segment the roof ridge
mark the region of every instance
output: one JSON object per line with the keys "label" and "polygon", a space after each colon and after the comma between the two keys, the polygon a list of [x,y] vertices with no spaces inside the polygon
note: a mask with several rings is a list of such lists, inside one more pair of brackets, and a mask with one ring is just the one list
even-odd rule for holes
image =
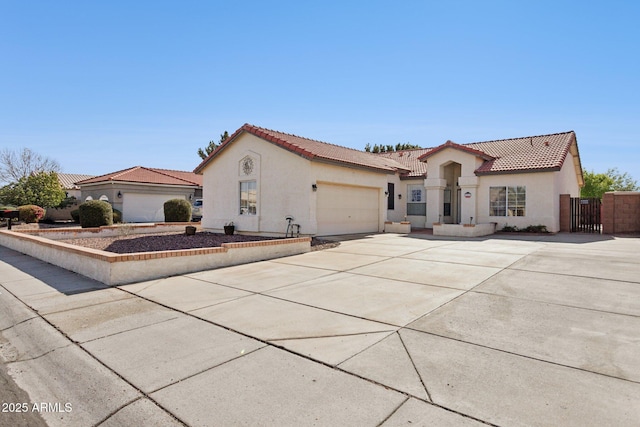
{"label": "roof ridge", "polygon": [[125,174],[125,173],[133,171],[141,168],[148,169],[141,166],[134,166],[130,168],[129,168],[110,174],[105,174],[105,176],[111,175],[112,176],[108,179],[112,180]]}
{"label": "roof ridge", "polygon": [[467,145],[485,143],[496,142],[500,142],[504,141],[524,139],[533,138],[548,137],[573,133],[575,134],[574,130],[563,132],[559,132],[548,134],[536,135],[524,136],[520,137],[506,138],[494,140],[480,141],[473,142],[461,144],[458,145]]}
{"label": "roof ridge", "polygon": [[183,178],[166,172],[185,172],[187,171],[171,170],[166,169],[154,168],[140,167],[140,168],[161,174],[182,181],[192,184],[197,184],[196,182],[188,180]]}
{"label": "roof ridge", "polygon": [[280,131],[272,129],[265,128],[247,123],[246,125],[253,127],[253,128],[269,132],[273,132],[302,139],[323,144],[360,153],[365,153],[374,155],[379,153],[372,153],[361,150],[358,150],[353,148],[340,145],[319,140],[301,136],[294,134]]}
{"label": "roof ridge", "polygon": [[117,175],[121,175],[123,173],[132,169],[134,168],[132,167],[130,168],[123,169],[115,172],[98,175],[95,175],[90,178],[85,179],[85,180],[92,179],[98,179],[104,177]]}

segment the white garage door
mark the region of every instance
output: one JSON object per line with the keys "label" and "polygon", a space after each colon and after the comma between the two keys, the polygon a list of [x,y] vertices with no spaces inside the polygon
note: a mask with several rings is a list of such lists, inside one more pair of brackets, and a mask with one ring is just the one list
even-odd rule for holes
{"label": "white garage door", "polygon": [[324,183],[319,183],[317,193],[317,207],[318,235],[327,235],[374,232],[378,232],[379,222],[379,189],[367,187],[346,186]]}
{"label": "white garage door", "polygon": [[180,196],[174,195],[149,194],[123,193],[123,222],[164,222],[164,202],[171,199],[180,198]]}

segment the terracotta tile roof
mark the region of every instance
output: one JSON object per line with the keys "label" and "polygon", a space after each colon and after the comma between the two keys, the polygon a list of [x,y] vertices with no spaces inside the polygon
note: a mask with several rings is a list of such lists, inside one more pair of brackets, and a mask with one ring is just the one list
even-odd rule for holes
{"label": "terracotta tile roof", "polygon": [[155,168],[150,168],[139,166],[138,166],[87,179],[78,182],[79,185],[107,182],[126,182],[170,185],[193,186],[202,186],[202,176],[192,172],[171,170]]}
{"label": "terracotta tile roof", "polygon": [[427,163],[420,160],[420,157],[428,153],[434,149],[428,148],[426,149],[417,149],[405,150],[394,152],[377,153],[376,156],[384,157],[395,160],[403,165],[411,171],[401,174],[401,177],[406,179],[411,178],[426,177],[427,169]]}
{"label": "terracotta tile roof", "polygon": [[402,172],[408,172],[406,166],[392,159],[353,149],[276,131],[245,124],[226,140],[193,171],[199,174],[209,162],[218,155],[242,133],[247,132],[299,155],[309,160],[319,160],[346,166],[366,168],[389,173]]}
{"label": "terracotta tile roof", "polygon": [[362,167],[391,173],[398,172],[403,179],[425,177],[427,172],[427,161],[430,156],[444,149],[451,148],[470,153],[484,159],[483,164],[474,172],[478,175],[559,170],[572,147],[578,157],[576,137],[574,131],[544,135],[462,144],[449,141],[437,147],[382,153],[369,153],[276,131],[245,124],[232,135],[196,167],[194,172],[200,174],[206,165],[244,132],[250,133],[310,160],[319,160],[349,166]]}
{"label": "terracotta tile roof", "polygon": [[79,189],[79,187],[75,184],[76,182],[92,178],[94,177],[94,175],[80,174],[58,173],[58,179],[63,189],[68,190]]}
{"label": "terracotta tile roof", "polygon": [[485,153],[494,158],[483,163],[476,171],[476,175],[522,172],[559,170],[571,148],[574,144],[577,155],[577,141],[574,131],[569,132],[483,142],[465,144],[465,146]]}
{"label": "terracotta tile roof", "polygon": [[391,158],[411,168],[411,172],[400,176],[405,178],[420,177],[426,176],[428,157],[446,148],[452,148],[473,154],[485,160],[481,166],[474,172],[478,175],[559,170],[573,145],[576,154],[578,154],[576,137],[573,131],[560,133],[464,144],[459,144],[449,141],[437,147],[388,153],[381,153],[376,155]]}

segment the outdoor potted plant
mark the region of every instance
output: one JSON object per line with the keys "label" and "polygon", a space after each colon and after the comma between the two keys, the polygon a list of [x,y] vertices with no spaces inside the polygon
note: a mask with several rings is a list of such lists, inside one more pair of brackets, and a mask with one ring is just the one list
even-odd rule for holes
{"label": "outdoor potted plant", "polygon": [[224,225],[224,229],[225,235],[233,235],[235,230],[235,226],[233,222],[229,222]]}

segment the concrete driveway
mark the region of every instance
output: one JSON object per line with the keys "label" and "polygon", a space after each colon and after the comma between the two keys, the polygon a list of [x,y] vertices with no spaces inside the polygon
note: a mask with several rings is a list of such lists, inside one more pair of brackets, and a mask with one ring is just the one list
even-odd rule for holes
{"label": "concrete driveway", "polygon": [[640,239],[561,234],[554,236],[505,236],[468,240],[385,234],[344,240],[338,248],[285,258],[111,288],[0,246],[0,352],[14,381],[25,391],[50,426],[185,425],[354,425],[358,426],[443,425],[637,426],[640,419]]}

